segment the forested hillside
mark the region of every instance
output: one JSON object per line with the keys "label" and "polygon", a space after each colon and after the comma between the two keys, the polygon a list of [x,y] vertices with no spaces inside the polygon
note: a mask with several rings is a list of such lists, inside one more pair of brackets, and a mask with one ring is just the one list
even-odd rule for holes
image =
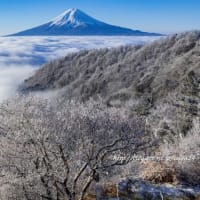
{"label": "forested hillside", "polygon": [[185,200],[198,200],[200,196],[200,131],[200,32],[196,31],[174,35],[144,46],[129,46],[112,49],[92,50],[71,54],[47,64],[38,70],[35,75],[24,82],[19,88],[20,96],[6,101],[0,104],[0,197],[4,200],[16,199],[25,200],[83,200],[106,199],[110,200],[114,198],[124,199],[153,200],[161,199],[166,200],[178,199]]}
{"label": "forested hillside", "polygon": [[[170,125],[168,133],[187,132],[190,128],[192,122],[192,118],[198,115],[199,102],[200,66],[200,32],[196,31],[173,35],[144,46],[129,46],[113,49],[109,49],[85,51],[69,55],[59,60],[54,61],[46,65],[37,71],[35,75],[27,80],[22,86],[22,91],[26,92],[35,91],[61,90],[59,95],[67,99],[75,99],[84,102],[91,98],[98,99],[99,97],[109,106],[121,107],[126,106],[139,115],[145,115],[151,121],[149,126],[168,126],[160,125],[162,123]],[[173,122],[178,120],[178,124]]]}

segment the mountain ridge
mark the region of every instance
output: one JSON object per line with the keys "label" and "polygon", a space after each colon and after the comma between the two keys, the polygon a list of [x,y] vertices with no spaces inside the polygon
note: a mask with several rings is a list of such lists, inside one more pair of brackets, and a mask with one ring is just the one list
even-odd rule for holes
{"label": "mountain ridge", "polygon": [[192,32],[172,35],[168,37],[143,46],[128,46],[110,49],[92,50],[85,50],[77,53],[73,53],[63,58],[51,62],[45,65],[37,71],[35,75],[26,80],[21,87],[23,91],[34,91],[65,88],[67,97],[77,98],[84,100],[99,95],[110,102],[114,99],[123,99],[122,96],[127,97],[122,101],[137,97],[139,94],[148,93],[154,95],[154,99],[162,96],[166,96],[169,92],[175,90],[180,87],[180,84],[186,76],[190,76],[189,74],[194,72],[196,77],[200,73],[199,68],[200,58],[196,55],[200,54],[198,45],[200,40],[200,31]]}
{"label": "mountain ridge", "polygon": [[[70,54],[58,60],[53,61],[45,65],[41,68],[31,77],[22,84],[19,89],[22,93],[41,92],[45,94],[45,92],[53,92],[60,98],[67,100],[75,100],[85,102],[90,99],[97,99],[101,98],[106,104],[112,107],[127,107],[135,113],[140,115],[147,116],[148,122],[152,127],[157,135],[164,134],[173,138],[175,133],[179,132],[184,134],[190,129],[192,120],[198,115],[200,102],[200,37],[200,31],[179,33],[143,46],[127,46],[111,49],[91,50],[87,50],[76,53]],[[168,125],[164,126],[164,120]],[[157,125],[161,126],[159,130]]]}
{"label": "mountain ridge", "polygon": [[116,35],[133,36],[161,36],[161,34],[144,32],[139,30],[133,30],[129,28],[124,28],[119,26],[111,25],[96,19],[88,15],[82,11],[76,8],[72,8],[65,11],[61,14],[52,20],[46,23],[39,26],[16,33],[7,36],[46,36],[69,35],[75,35],[79,36],[83,35],[107,35],[112,36]]}

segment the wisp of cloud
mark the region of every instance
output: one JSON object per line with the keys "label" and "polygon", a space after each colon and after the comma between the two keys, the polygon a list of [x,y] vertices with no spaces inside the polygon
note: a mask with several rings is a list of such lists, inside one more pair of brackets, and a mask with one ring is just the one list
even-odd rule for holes
{"label": "wisp of cloud", "polygon": [[35,69],[31,66],[23,66],[19,67],[13,66],[2,67],[1,65],[0,72],[0,102],[5,99],[10,97],[16,94],[17,89],[19,84],[27,77],[32,75]]}

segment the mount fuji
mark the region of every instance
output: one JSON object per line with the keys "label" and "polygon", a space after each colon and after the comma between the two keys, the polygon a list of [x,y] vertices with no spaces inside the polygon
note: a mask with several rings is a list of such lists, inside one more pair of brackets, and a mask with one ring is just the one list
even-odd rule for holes
{"label": "mount fuji", "polygon": [[162,34],[143,32],[139,30],[134,30],[127,28],[125,28],[108,24],[98,20],[88,15],[82,11],[78,9],[72,8],[74,9],[69,9],[54,19],[45,24],[20,32],[10,35],[8,36],[66,36],[84,36],[95,35],[114,36],[118,35],[125,36],[159,36]]}

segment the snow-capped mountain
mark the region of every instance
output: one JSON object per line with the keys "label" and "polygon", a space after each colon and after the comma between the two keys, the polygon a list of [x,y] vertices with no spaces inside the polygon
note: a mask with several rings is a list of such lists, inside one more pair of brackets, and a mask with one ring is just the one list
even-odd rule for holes
{"label": "snow-capped mountain", "polygon": [[37,27],[30,29],[17,33],[10,35],[11,36],[36,36],[34,35],[41,36],[39,35],[44,36],[44,35],[48,36],[55,35],[89,35],[122,35],[143,36],[156,36],[161,34],[143,32],[138,30],[134,30],[117,26],[114,26],[100,21],[90,16],[78,9],[68,9],[60,15],[47,23]]}

